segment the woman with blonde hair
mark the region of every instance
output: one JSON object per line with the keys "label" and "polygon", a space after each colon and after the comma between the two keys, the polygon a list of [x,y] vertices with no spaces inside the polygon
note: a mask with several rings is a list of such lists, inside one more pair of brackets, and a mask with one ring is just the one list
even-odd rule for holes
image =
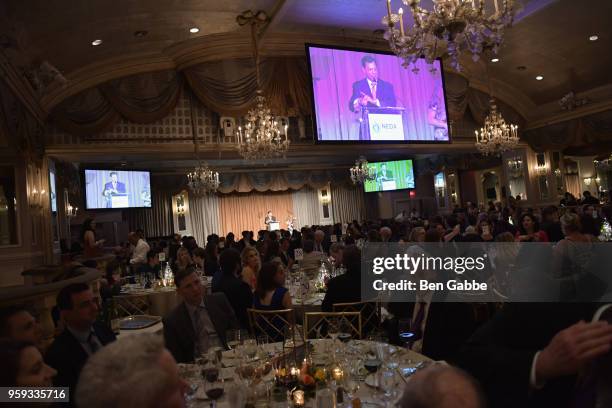
{"label": "woman with blonde hair", "polygon": [[173,272],[176,274],[178,272],[186,269],[194,264],[190,254],[189,253],[188,249],[184,247],[180,247],[177,251],[176,259]]}
{"label": "woman with blonde hair", "polygon": [[425,242],[425,238],[426,234],[425,228],[421,227],[415,227],[410,231],[409,238],[409,242]]}
{"label": "woman with blonde hair", "polygon": [[247,247],[241,252],[242,268],[243,266],[241,276],[243,281],[247,283],[251,288],[252,291],[255,291],[257,284],[257,278],[259,271],[261,267],[261,262],[260,255],[256,248],[252,247]]}

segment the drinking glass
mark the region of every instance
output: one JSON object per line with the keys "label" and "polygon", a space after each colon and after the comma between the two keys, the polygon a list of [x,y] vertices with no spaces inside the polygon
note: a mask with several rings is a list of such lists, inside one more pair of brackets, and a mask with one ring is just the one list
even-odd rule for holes
{"label": "drinking glass", "polygon": [[325,386],[316,390],[316,394],[315,407],[318,408],[331,408],[335,407],[335,400],[334,402],[335,397],[334,393],[329,387]]}
{"label": "drinking glass", "polygon": [[329,318],[328,321],[327,333],[330,338],[335,342],[337,338],[340,331],[339,326],[339,322],[337,319]]}
{"label": "drinking glass", "polygon": [[256,357],[258,348],[257,345],[256,340],[252,339],[246,339],[243,344],[243,349],[247,359],[252,360]]}
{"label": "drinking glass", "polygon": [[414,339],[414,334],[411,328],[411,320],[412,319],[408,318],[398,320],[398,334],[400,343],[405,347],[410,348]]}
{"label": "drinking glass", "polygon": [[393,398],[394,394],[395,382],[395,370],[384,369],[379,371],[379,386],[383,394],[385,400],[389,401]]}

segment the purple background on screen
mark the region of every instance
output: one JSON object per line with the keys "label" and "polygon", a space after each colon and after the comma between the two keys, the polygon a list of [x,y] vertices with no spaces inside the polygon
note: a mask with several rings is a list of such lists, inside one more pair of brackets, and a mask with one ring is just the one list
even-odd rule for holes
{"label": "purple background on screen", "polygon": [[[371,52],[338,50],[323,48],[309,47],[312,75],[318,140],[329,141],[348,141],[359,140],[360,116],[349,109],[353,83],[365,78],[360,59],[367,54],[376,58],[379,79],[391,83],[395,94],[397,106],[405,108],[404,124],[406,131],[404,135],[406,140],[415,141],[434,141],[434,127],[428,121],[428,115],[435,115],[440,120],[446,120],[446,110],[442,80],[442,71],[439,60],[434,61],[434,67],[438,70],[433,75],[429,71],[429,67],[423,59],[416,64],[421,69],[417,75],[410,69],[403,68],[399,59],[395,56]],[[437,110],[430,110],[431,106],[438,106]],[[448,132],[442,140],[448,141]]]}

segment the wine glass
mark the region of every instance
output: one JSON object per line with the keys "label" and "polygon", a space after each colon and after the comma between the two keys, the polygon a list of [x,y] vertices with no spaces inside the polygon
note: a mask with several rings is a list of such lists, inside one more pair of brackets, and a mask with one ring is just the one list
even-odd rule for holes
{"label": "wine glass", "polygon": [[331,318],[328,321],[327,333],[330,338],[334,341],[336,340],[340,331],[339,325],[339,321],[337,319]]}
{"label": "wine glass", "polygon": [[243,341],[243,350],[247,359],[252,360],[256,358],[258,347],[257,349],[257,344],[255,339],[250,338]]}
{"label": "wine glass", "polygon": [[216,401],[223,396],[224,392],[224,382],[218,378],[214,381],[212,381],[207,384],[205,392],[208,398],[214,401],[214,406],[216,406]]}
{"label": "wine glass", "polygon": [[398,320],[398,334],[400,343],[406,348],[410,348],[414,339],[414,334],[411,328],[411,322],[412,322],[410,318],[406,318]]}
{"label": "wine glass", "polygon": [[380,389],[383,394],[383,399],[387,402],[393,399],[394,394],[395,382],[395,371],[388,369],[384,369],[379,371],[379,380],[378,384]]}

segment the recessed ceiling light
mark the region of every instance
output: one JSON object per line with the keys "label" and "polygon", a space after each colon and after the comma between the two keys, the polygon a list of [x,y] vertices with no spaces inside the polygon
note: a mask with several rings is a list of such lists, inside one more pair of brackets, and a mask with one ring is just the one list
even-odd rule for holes
{"label": "recessed ceiling light", "polygon": [[526,66],[519,66],[515,68],[520,71],[525,71],[527,69]]}
{"label": "recessed ceiling light", "polygon": [[92,46],[97,46],[102,44],[103,40],[99,39],[97,39],[91,42]]}
{"label": "recessed ceiling light", "polygon": [[491,62],[495,63],[500,61],[500,59],[496,57],[494,58],[493,59],[492,57]]}
{"label": "recessed ceiling light", "polygon": [[536,80],[540,81],[544,79],[545,78],[541,75],[537,75],[539,76],[536,76]]}
{"label": "recessed ceiling light", "polygon": [[135,31],[134,34],[135,37],[140,38],[146,36],[148,33],[148,31],[144,30],[137,30],[139,31]]}
{"label": "recessed ceiling light", "polygon": [[599,35],[591,35],[589,38],[590,41],[597,41],[599,37],[597,36]]}
{"label": "recessed ceiling light", "polygon": [[191,33],[195,33],[194,34],[199,32],[199,28],[197,27],[193,27],[189,29],[190,34]]}

